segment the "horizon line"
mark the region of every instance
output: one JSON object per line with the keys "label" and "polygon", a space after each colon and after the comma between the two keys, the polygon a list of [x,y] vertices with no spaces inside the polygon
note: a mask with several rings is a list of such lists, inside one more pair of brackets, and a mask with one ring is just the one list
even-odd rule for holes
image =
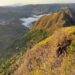
{"label": "horizon line", "polygon": [[39,3],[31,4],[27,4],[15,3],[17,4],[5,5],[0,5],[0,7],[6,7],[4,6],[9,7],[11,7],[14,6],[12,7],[16,6],[20,6],[33,5],[44,5],[57,4],[75,4],[75,3]]}

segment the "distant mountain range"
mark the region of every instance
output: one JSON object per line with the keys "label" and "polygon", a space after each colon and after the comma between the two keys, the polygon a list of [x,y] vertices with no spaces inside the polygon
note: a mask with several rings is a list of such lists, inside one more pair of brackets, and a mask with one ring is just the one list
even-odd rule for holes
{"label": "distant mountain range", "polygon": [[0,7],[0,18],[8,18],[17,17],[15,18],[22,17],[27,17],[31,16],[35,14],[36,15],[41,14],[45,14],[53,12],[58,10],[62,8],[63,7],[69,7],[73,9],[74,10],[75,10],[75,6],[74,8],[75,4],[38,4],[36,5],[31,5],[17,6],[16,7],[10,6],[4,7]]}

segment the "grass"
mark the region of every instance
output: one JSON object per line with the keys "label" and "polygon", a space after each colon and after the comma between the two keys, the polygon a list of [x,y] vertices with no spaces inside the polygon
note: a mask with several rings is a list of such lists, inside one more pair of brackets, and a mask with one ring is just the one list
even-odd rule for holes
{"label": "grass", "polygon": [[[46,32],[45,30],[35,30],[35,31],[31,31],[27,33],[27,34],[22,37],[20,39],[17,40],[12,45],[11,47],[7,48],[8,53],[9,52],[10,55],[11,53],[13,54],[13,57],[11,58],[11,57],[6,57],[6,58],[4,58],[4,62],[0,65],[0,74],[4,75],[4,74],[8,74],[8,69],[10,66],[13,65],[14,63],[16,63],[17,60],[19,59],[20,57],[22,57],[23,53],[26,51],[27,48],[30,48],[35,45],[35,44],[41,41],[48,37],[48,32]],[[19,47],[19,49],[18,50],[16,50],[16,47]],[[15,50],[15,53],[12,52],[13,50]],[[17,64],[19,66],[19,63]],[[11,51],[9,52],[9,50]],[[15,66],[12,66],[15,67]],[[9,56],[11,56],[9,55]],[[25,49],[26,48],[26,49]],[[11,52],[11,53],[10,53]],[[3,74],[2,73],[3,73]]]}
{"label": "grass", "polygon": [[[18,39],[8,48],[7,47],[7,51],[8,51],[10,55],[7,56],[10,56],[14,49],[15,52],[12,54],[17,53],[19,53],[19,55],[17,54],[16,56],[6,60],[3,64],[0,65],[1,75],[3,74],[4,75],[4,74],[9,75],[9,74],[11,71],[13,75],[13,72],[17,69],[19,69],[15,72],[17,72],[17,75],[18,75],[20,71],[24,72],[19,75],[27,74],[25,73],[24,69],[28,70],[28,71],[27,75],[46,75],[45,72],[47,72],[47,75],[50,74],[61,75],[59,74],[65,75],[69,75],[70,73],[70,75],[75,72],[74,70],[75,68],[75,60],[74,56],[75,52],[75,37],[74,39],[75,35],[72,33],[75,33],[75,28],[74,26],[68,27],[62,27],[66,24],[71,24],[65,20],[69,18],[63,13],[59,12],[60,13],[55,13],[54,15],[44,16],[41,18],[40,19],[32,29],[33,30],[29,32],[25,35]],[[72,40],[72,41],[71,45],[67,48],[68,54],[68,55],[66,58],[65,55],[63,57],[57,58],[56,53],[58,46],[59,48],[58,44],[62,44],[62,43],[65,39],[65,37],[73,39]],[[52,36],[48,36],[54,32],[55,30],[55,32]],[[27,54],[22,58],[21,58],[23,55],[23,53]],[[59,68],[61,71],[61,73],[59,73]],[[22,50],[23,52],[21,55]],[[28,51],[27,52],[27,53],[24,52]],[[59,61],[63,60],[62,61],[62,62]],[[49,29],[49,33],[48,31]],[[10,53],[9,51],[10,49]],[[60,28],[62,29],[59,29]],[[59,30],[56,30],[57,29]],[[58,64],[59,63],[61,64]],[[41,70],[42,69],[44,70]]]}
{"label": "grass", "polygon": [[[27,73],[25,72],[28,72],[28,75],[41,75],[42,72],[42,75],[45,75],[43,74],[47,75],[45,74],[46,72],[47,74],[48,75],[52,74],[51,75],[53,74],[58,75],[62,74],[63,75],[73,75],[71,74],[75,73],[74,68],[75,70],[75,60],[74,56],[75,52],[74,53],[75,46],[74,48],[75,44],[75,41],[74,43],[75,38],[71,37],[74,36],[75,36],[73,33],[75,32],[75,27],[69,27],[65,28],[62,28],[55,32],[53,35],[42,41],[31,49],[32,50],[29,50],[24,58],[25,58],[24,61],[25,61],[19,68],[16,72],[16,74],[20,74],[19,73],[22,75]],[[63,42],[65,37],[73,39],[72,40],[72,42],[70,46],[68,47],[67,48],[68,52],[67,56],[63,55],[65,56],[60,55],[62,56],[58,58],[56,55],[57,47],[58,49],[58,44]],[[27,71],[24,71],[25,68]],[[18,72],[21,71],[22,71],[22,73]],[[70,48],[71,46],[72,50]],[[40,69],[41,71],[41,72],[39,71]],[[41,61],[36,61],[39,60]]]}
{"label": "grass", "polygon": [[36,70],[38,71],[30,71],[32,72],[25,74],[28,75],[46,75],[44,71],[40,70]]}
{"label": "grass", "polygon": [[27,48],[34,44],[35,44],[43,40],[48,37],[48,32],[45,32],[47,31],[40,29],[36,29],[38,30],[31,31],[19,39],[15,41],[11,47],[11,48],[14,47],[14,48],[19,47],[19,48],[26,47]]}

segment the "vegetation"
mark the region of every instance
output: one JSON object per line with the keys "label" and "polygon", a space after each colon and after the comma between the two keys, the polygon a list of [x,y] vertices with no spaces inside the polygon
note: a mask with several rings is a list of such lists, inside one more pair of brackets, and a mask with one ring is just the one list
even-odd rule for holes
{"label": "vegetation", "polygon": [[74,26],[75,24],[74,16],[75,18],[75,16],[72,11],[68,8],[63,8],[65,9],[62,9],[59,11],[53,13],[49,15],[44,16],[42,17],[35,23],[34,24],[32,27],[33,31],[35,29],[43,29],[48,30],[51,34],[56,30],[63,27]]}
{"label": "vegetation", "polygon": [[14,47],[14,49],[17,47],[21,48],[26,47],[24,48],[29,48],[39,42],[48,37],[48,32],[44,30],[40,29],[36,29],[38,30],[31,31],[27,33],[27,34],[23,36],[19,39],[16,40],[13,44],[13,46],[12,44],[10,48]]}
{"label": "vegetation", "polygon": [[[9,68],[10,65],[13,65],[19,58],[22,57],[23,54],[24,54],[24,53],[27,49],[32,48],[32,46],[34,46],[37,43],[41,41],[48,37],[48,32],[45,31],[45,30],[42,30],[40,29],[40,30],[31,31],[24,35],[24,36],[18,39],[13,43],[13,45],[10,46],[10,48],[7,48],[7,50],[9,52],[9,56],[7,55],[7,58],[6,57],[4,59],[5,62],[3,64],[0,65],[1,73],[5,73],[6,74],[8,73],[7,70]],[[16,55],[11,58],[10,57],[12,54],[15,54]],[[18,49],[15,48],[18,47]],[[19,63],[17,64],[19,66]],[[12,53],[10,53],[12,51]],[[13,51],[13,50],[15,50]],[[15,53],[14,52],[15,51]],[[16,54],[16,53],[18,53]],[[9,60],[9,59],[11,59]],[[13,49],[13,50],[12,49]]]}
{"label": "vegetation", "polygon": [[[70,9],[63,9],[61,10],[56,12],[46,16],[46,15],[42,17],[36,22],[35,23],[30,31],[26,34],[24,34],[13,42],[13,44],[7,48],[8,55],[7,53],[5,60],[0,66],[0,74],[3,75],[71,75],[75,74],[75,57],[74,59],[75,53],[75,26],[74,16],[73,12],[70,11]],[[11,59],[10,56],[10,55],[12,55]]]}
{"label": "vegetation", "polygon": [[[61,46],[63,42],[69,38],[73,41],[75,40],[74,36],[75,38],[75,35],[73,34],[75,31],[75,27],[69,27],[67,28],[63,28],[57,31],[51,36],[38,44],[35,46],[30,50],[28,52],[23,58],[24,58],[24,61],[21,66],[17,70],[14,75],[18,75],[16,74],[22,75],[26,74],[29,75],[33,74],[34,75],[40,74],[41,75],[41,73],[44,75],[44,74],[46,75],[51,74],[51,75],[55,74],[56,75],[61,75],[59,74],[66,75],[68,75],[73,73],[75,72],[74,70],[75,66],[74,62],[75,64],[74,53],[75,55],[74,51],[73,51],[72,55],[70,51],[72,50],[68,47],[72,46],[70,47],[75,47],[70,45],[73,44],[71,45],[75,45],[72,43],[68,46],[65,48],[68,52],[70,54],[65,53],[67,52],[61,54],[60,57],[57,57],[57,49]],[[62,35],[61,36],[61,37],[58,36]],[[61,70],[61,71],[59,70],[60,68]],[[70,50],[67,49],[69,48]],[[40,72],[38,71],[41,70]],[[60,46],[59,44],[60,42]],[[60,74],[58,73],[60,72]]]}
{"label": "vegetation", "polygon": [[22,26],[21,25],[18,20],[11,20],[11,22],[10,20],[8,24],[6,21],[6,25],[0,25],[0,36],[1,34],[0,39],[0,59],[1,57],[0,61],[0,65],[3,60],[4,62],[4,58],[9,57],[10,57],[9,54],[12,55],[12,52],[16,52],[14,50],[10,51],[12,50],[7,51],[6,49],[10,46],[13,45],[11,44],[15,42],[14,41],[20,38],[22,37],[20,36],[22,36],[30,30],[26,27]]}

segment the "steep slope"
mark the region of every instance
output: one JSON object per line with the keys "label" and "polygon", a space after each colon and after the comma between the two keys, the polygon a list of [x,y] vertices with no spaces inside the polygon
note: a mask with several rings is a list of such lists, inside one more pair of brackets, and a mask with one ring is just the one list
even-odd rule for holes
{"label": "steep slope", "polygon": [[72,26],[70,25],[75,25],[75,20],[74,19],[75,17],[74,12],[72,12],[70,8],[64,7],[66,8],[63,8],[60,10],[56,12],[49,15],[46,15],[42,17],[36,22],[35,23],[32,28],[33,30],[36,29],[45,29],[51,32],[59,28],[63,27]]}
{"label": "steep slope", "polygon": [[[69,72],[67,71],[68,69],[65,71],[64,72],[63,68],[65,69],[65,60],[68,63],[70,58],[73,59],[71,58],[75,56],[69,56],[72,55],[74,50],[75,42],[74,44],[75,36],[75,27],[67,27],[70,26],[74,26],[75,24],[74,17],[75,19],[74,15],[74,11],[73,13],[69,8],[62,8],[61,10],[56,12],[49,15],[46,15],[42,17],[36,22],[35,23],[32,28],[31,31],[24,35],[23,35],[18,39],[8,48],[7,49],[8,55],[9,53],[8,57],[9,56],[13,53],[14,55],[14,56],[6,61],[0,65],[0,74],[3,75],[41,75],[39,74],[44,75],[51,75],[49,74],[53,75],[53,74],[57,75],[61,74],[63,75],[65,74],[63,73],[68,73],[66,74],[64,75],[69,75],[67,74],[72,71],[71,70],[70,68]],[[66,66],[69,65],[73,65],[71,64],[67,64]],[[49,38],[46,37],[50,36],[49,37]],[[14,54],[15,51],[16,54]],[[73,68],[73,67],[74,66],[70,67]],[[57,73],[60,72],[59,74]],[[66,56],[67,54],[68,56]],[[40,42],[41,41],[43,42]],[[38,43],[40,44],[37,44]],[[72,70],[73,72],[73,69]]]}
{"label": "steep slope", "polygon": [[[20,62],[20,66],[15,72],[15,69],[12,73],[12,71],[10,72],[8,71],[10,75],[71,75],[75,74],[75,59],[74,57],[75,53],[75,49],[74,51],[75,47],[75,27],[68,27],[66,28],[62,28],[57,31],[55,31],[55,33],[51,36],[45,40],[44,40],[35,46],[30,50],[29,49],[25,55],[24,55],[20,61],[21,63]],[[12,68],[13,67],[9,68],[12,69]],[[18,66],[17,64],[16,66]]]}
{"label": "steep slope", "polygon": [[[6,25],[0,25],[0,57],[1,59],[0,59],[0,63],[1,63],[1,61],[3,61],[5,57],[6,58],[8,56],[8,57],[11,57],[8,55],[9,54],[11,55],[12,54],[12,52],[15,52],[14,50],[11,51],[11,50],[7,51],[7,49],[9,46],[11,46],[12,43],[13,43],[15,40],[23,36],[24,34],[26,34],[29,29],[28,28],[21,25],[21,23],[18,22],[18,21],[14,20],[10,22],[9,22],[9,24]],[[11,54],[10,53],[11,53]]]}
{"label": "steep slope", "polygon": [[[15,41],[10,47],[6,49],[6,53],[4,50],[5,53],[6,54],[1,57],[6,56],[3,58],[7,60],[5,60],[1,63],[0,61],[1,65],[0,63],[0,74],[2,75],[6,74],[9,75],[7,73],[8,71],[7,70],[11,65],[15,65],[15,66],[11,66],[14,67],[18,68],[19,66],[20,65],[16,66],[16,63],[17,59],[18,61],[22,59],[23,58],[21,58],[24,53],[26,53],[26,51],[30,49],[38,43],[43,40],[49,36],[47,31],[43,30],[38,30],[40,29],[32,31],[31,31],[26,34],[26,33],[16,40]],[[12,68],[13,70],[15,69],[13,68]],[[17,64],[19,64],[18,62]],[[12,57],[11,58],[11,56],[12,56]]]}

